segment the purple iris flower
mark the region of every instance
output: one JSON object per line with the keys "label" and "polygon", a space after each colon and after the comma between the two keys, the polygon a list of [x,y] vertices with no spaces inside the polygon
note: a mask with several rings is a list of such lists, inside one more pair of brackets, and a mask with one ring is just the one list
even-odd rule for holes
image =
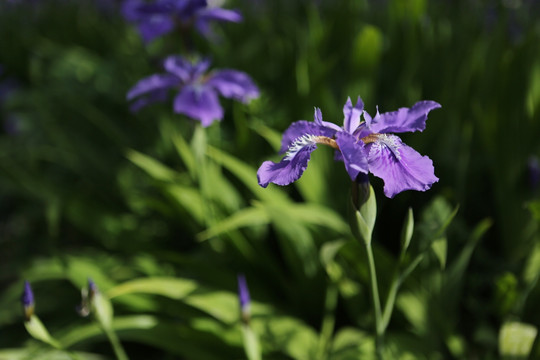
{"label": "purple iris flower", "polygon": [[[342,160],[351,179],[355,182],[359,175],[370,172],[384,180],[384,194],[390,198],[405,190],[413,190],[426,191],[438,179],[434,174],[433,162],[427,156],[423,156],[402,142],[400,138],[392,133],[419,131],[424,130],[428,112],[441,106],[433,101],[417,102],[412,108],[402,108],[393,112],[378,114],[373,118],[363,110],[364,106],[360,96],[354,108],[349,97],[343,109],[345,117],[343,127],[323,121],[320,109],[315,109],[315,122],[300,121],[293,123],[284,133],[280,152],[287,154],[280,163],[265,161],[258,170],[258,182],[264,188],[271,182],[280,185],[287,185],[299,179],[306,168],[311,154],[319,143],[328,145],[336,149],[336,159]],[[361,122],[361,114],[365,120]]]}
{"label": "purple iris flower", "polygon": [[168,56],[164,62],[165,74],[155,74],[142,79],[128,91],[127,100],[138,99],[131,104],[131,111],[137,111],[148,104],[160,101],[166,101],[169,89],[175,89],[180,90],[174,99],[174,112],[183,114],[200,121],[205,128],[214,121],[223,119],[224,112],[219,102],[218,95],[246,103],[259,96],[259,90],[250,77],[242,72],[229,69],[224,69],[206,73],[211,61],[206,59],[199,62],[193,63],[179,56]]}
{"label": "purple iris flower", "polygon": [[30,284],[29,281],[25,281],[23,293],[21,298],[21,302],[23,306],[26,321],[29,321],[34,312],[35,303],[34,302],[34,295]]}
{"label": "purple iris flower", "polygon": [[156,0],[152,1],[136,0],[125,0],[122,9],[124,17],[129,21],[137,24],[139,31],[145,42],[149,42],[158,37],[166,34],[172,31],[176,28],[188,28],[193,26],[202,34],[206,36],[211,35],[210,27],[209,25],[211,21],[217,21],[238,22],[242,21],[242,17],[238,11],[223,9],[215,6],[209,7],[206,0]]}

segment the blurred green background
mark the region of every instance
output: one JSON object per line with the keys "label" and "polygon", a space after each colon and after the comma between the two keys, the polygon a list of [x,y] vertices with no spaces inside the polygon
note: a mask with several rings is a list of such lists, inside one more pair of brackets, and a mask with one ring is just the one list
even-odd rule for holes
{"label": "blurred green background", "polygon": [[[439,102],[443,108],[430,114],[425,132],[402,135],[405,142],[433,160],[439,181],[427,192],[405,192],[389,200],[382,195],[382,181],[371,179],[377,195],[378,213],[374,239],[381,291],[385,295],[399,250],[399,238],[408,207],[413,208],[416,224],[411,252],[425,255],[418,269],[407,279],[398,298],[387,341],[395,359],[499,359],[499,330],[509,320],[540,326],[538,277],[540,273],[540,168],[540,2],[532,0],[455,1],[433,0],[344,1],[230,0],[222,6],[241,10],[244,22],[217,26],[218,42],[196,38],[199,53],[210,56],[214,68],[234,68],[248,73],[260,87],[262,97],[246,106],[223,99],[225,119],[203,130],[190,120],[172,112],[172,102],[153,105],[136,114],[130,113],[124,94],[141,78],[160,71],[159,60],[178,50],[173,33],[145,47],[135,28],[122,18],[117,1],[46,1],[0,2],[0,273],[0,359],[69,356],[47,351],[25,333],[19,299],[24,278],[33,283],[37,314],[66,347],[99,358],[113,357],[109,344],[89,319],[78,317],[74,307],[80,303],[80,291],[89,275],[114,304],[116,330],[130,358],[191,359],[242,359],[243,353],[236,290],[236,273],[245,273],[253,297],[252,326],[260,339],[265,359],[368,359],[373,357],[372,319],[367,269],[361,247],[352,240],[347,220],[350,180],[329,149],[317,150],[300,182],[287,187],[259,188],[255,172],[264,159],[276,160],[281,134],[293,120],[311,120],[314,106],[321,107],[325,120],[341,124],[344,100],[361,96],[369,113],[391,111],[427,99]],[[540,358],[540,345],[536,339],[529,358]]]}

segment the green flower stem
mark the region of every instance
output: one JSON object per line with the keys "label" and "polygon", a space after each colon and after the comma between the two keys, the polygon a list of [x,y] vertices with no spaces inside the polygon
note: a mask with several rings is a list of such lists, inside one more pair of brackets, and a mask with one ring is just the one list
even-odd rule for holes
{"label": "green flower stem", "polygon": [[115,354],[117,360],[128,360],[128,357],[119,340],[114,330],[110,329],[106,327],[102,327],[112,347]]}
{"label": "green flower stem", "polygon": [[330,346],[335,324],[335,318],[334,313],[336,306],[338,297],[338,293],[337,286],[333,283],[329,283],[326,294],[325,305],[325,314],[322,323],[320,335],[319,339],[318,354],[317,359],[326,359],[328,350]]}
{"label": "green flower stem", "polygon": [[382,353],[384,337],[384,330],[382,320],[381,309],[376,271],[374,258],[371,243],[371,241],[364,241],[365,246],[368,259],[369,271],[370,275],[371,291],[373,304],[375,315],[376,344],[376,351],[378,359],[382,359]]}

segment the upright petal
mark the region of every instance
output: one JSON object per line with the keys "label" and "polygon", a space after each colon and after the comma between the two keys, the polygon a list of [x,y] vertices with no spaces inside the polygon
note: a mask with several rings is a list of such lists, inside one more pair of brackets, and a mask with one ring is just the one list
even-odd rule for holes
{"label": "upright petal", "polygon": [[143,94],[165,89],[168,89],[175,86],[175,85],[179,85],[179,80],[177,77],[170,74],[155,74],[144,78],[138,81],[128,92],[126,96],[127,100],[131,100],[134,98]]}
{"label": "upright petal", "polygon": [[190,61],[181,56],[174,55],[170,55],[163,60],[163,65],[166,71],[170,73],[175,75],[185,83],[189,81],[192,67],[192,65]]}
{"label": "upright petal", "polygon": [[364,150],[362,143],[359,144],[357,139],[351,134],[342,131],[336,134],[336,141],[338,145],[347,171],[352,181],[355,181],[359,173],[368,174],[368,159]]}
{"label": "upright petal", "polygon": [[353,108],[350,96],[343,108],[344,118],[344,124],[343,129],[350,134],[351,134],[357,129],[360,123],[360,117],[363,111],[364,105],[362,100],[359,96],[356,104]]}
{"label": "upright petal", "polygon": [[185,86],[176,97],[174,101],[174,111],[177,113],[181,113],[195,119],[200,120],[203,126],[206,127],[216,120],[221,120],[223,117],[223,109],[219,103],[218,95],[213,89],[206,87],[201,87]]}
{"label": "upright petal", "polygon": [[283,186],[287,185],[299,179],[307,167],[312,152],[316,149],[316,143],[312,143],[305,146],[295,153],[295,156],[289,159],[289,157],[285,157],[281,162],[277,163],[270,161],[266,161],[262,164],[257,173],[258,182],[261,187],[266,188],[270,182]]}
{"label": "upright petal", "polygon": [[283,134],[282,142],[280,150],[280,153],[285,153],[294,142],[298,139],[308,135],[321,136],[325,136],[331,138],[336,134],[336,130],[317,124],[314,122],[309,122],[304,120],[300,120],[291,124]]}
{"label": "upright petal", "polygon": [[333,123],[329,122],[323,121],[322,113],[320,109],[321,108],[315,107],[314,118],[314,122],[318,125],[326,127],[332,129],[336,131],[341,131],[342,129],[341,127]]}
{"label": "upright petal", "polygon": [[217,71],[212,74],[207,82],[207,85],[211,86],[217,90],[221,95],[228,98],[232,98],[245,103],[254,98],[259,97],[259,90],[251,78],[246,73],[234,70],[226,69],[224,70]]}
{"label": "upright petal", "polygon": [[369,170],[376,176],[384,180],[384,192],[387,197],[391,198],[402,191],[409,190],[426,191],[439,179],[434,174],[433,162],[429,157],[421,155],[412,148],[403,143],[399,137],[392,135],[381,135],[381,139],[375,142],[366,145],[366,151],[368,152]]}
{"label": "upright petal", "polygon": [[426,126],[427,115],[431,110],[442,107],[441,105],[433,101],[420,101],[410,108],[401,108],[396,111],[379,114],[377,110],[376,116],[372,119],[366,117],[366,122],[371,131],[375,133],[397,133],[406,132],[423,131]]}

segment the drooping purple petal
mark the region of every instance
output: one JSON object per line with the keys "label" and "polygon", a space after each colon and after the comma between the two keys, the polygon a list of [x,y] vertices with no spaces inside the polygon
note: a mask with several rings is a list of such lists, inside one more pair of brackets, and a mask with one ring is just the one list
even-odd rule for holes
{"label": "drooping purple petal", "polygon": [[336,141],[338,145],[347,171],[352,181],[355,181],[359,173],[368,174],[368,159],[365,153],[363,145],[358,143],[358,140],[352,135],[346,132],[341,131],[341,132],[336,133]]}
{"label": "drooping purple petal", "polygon": [[165,15],[153,15],[139,22],[138,27],[139,31],[144,42],[147,43],[151,42],[153,40],[170,32],[174,29],[175,25],[172,19]]}
{"label": "drooping purple petal", "polygon": [[131,100],[136,97],[146,93],[155,92],[153,91],[168,89],[176,85],[179,85],[179,78],[171,74],[155,74],[144,78],[138,81],[128,92],[126,96],[127,100]]}
{"label": "drooping purple petal", "polygon": [[140,97],[131,103],[129,108],[131,112],[137,112],[144,107],[159,102],[166,102],[168,95],[168,89],[160,89],[152,92],[145,96]]}
{"label": "drooping purple petal", "polygon": [[379,114],[378,109],[375,117],[365,117],[366,122],[370,130],[374,133],[397,133],[406,132],[423,131],[426,126],[427,115],[431,110],[442,107],[441,105],[433,101],[422,101],[418,102],[410,108],[401,108],[396,111]]}
{"label": "drooping purple petal", "polygon": [[304,120],[300,120],[293,123],[286,129],[283,135],[280,151],[280,153],[285,153],[289,148],[294,141],[306,135],[325,136],[331,138],[336,134],[336,130],[320,125],[314,122],[309,122]]}
{"label": "drooping purple petal", "polygon": [[321,108],[315,107],[314,116],[314,122],[318,125],[326,127],[332,129],[336,131],[341,131],[342,129],[341,127],[333,123],[329,122],[323,121],[322,113],[320,109]]}
{"label": "drooping purple petal", "polygon": [[286,156],[281,162],[277,163],[270,161],[265,161],[258,170],[257,174],[258,182],[261,187],[266,188],[269,183],[273,183],[284,186],[289,184],[299,179],[307,167],[311,154],[317,147],[315,143],[313,143],[303,147],[297,152],[293,158],[288,161]]}
{"label": "drooping purple petal", "polygon": [[380,140],[366,145],[366,150],[368,153],[369,171],[378,177],[384,180],[384,192],[387,197],[391,198],[402,191],[411,190],[424,191],[429,189],[438,179],[434,174],[433,162],[429,157],[420,155],[417,151],[403,143],[399,137],[392,135],[381,135]]}
{"label": "drooping purple petal", "polygon": [[362,100],[359,96],[356,104],[353,108],[350,96],[343,108],[344,119],[344,123],[343,128],[347,133],[352,134],[358,127],[360,123],[360,117],[363,111],[364,105]]}
{"label": "drooping purple petal", "polygon": [[200,120],[203,126],[207,127],[216,120],[221,120],[223,117],[223,109],[220,104],[217,93],[212,89],[205,86],[204,87],[184,86],[174,100],[174,111],[177,113],[181,113],[195,119]]}
{"label": "drooping purple petal", "polygon": [[212,74],[207,82],[208,85],[214,87],[222,96],[235,99],[245,103],[254,98],[259,97],[259,90],[250,77],[246,73],[234,70],[226,69],[224,70],[217,71]]}

